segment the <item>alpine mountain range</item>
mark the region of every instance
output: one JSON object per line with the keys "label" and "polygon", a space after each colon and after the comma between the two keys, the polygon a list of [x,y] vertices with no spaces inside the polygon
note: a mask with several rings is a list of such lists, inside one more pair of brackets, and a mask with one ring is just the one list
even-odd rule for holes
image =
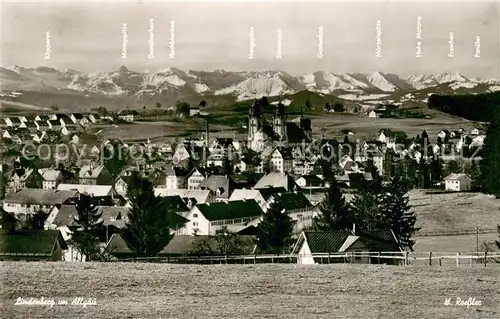
{"label": "alpine mountain range", "polygon": [[364,100],[371,97],[404,96],[421,92],[419,96],[426,97],[432,93],[451,94],[474,94],[487,92],[500,91],[500,79],[468,78],[459,73],[414,74],[404,78],[395,74],[379,72],[363,73],[346,73],[338,74],[321,71],[297,77],[279,70],[259,71],[255,72],[243,71],[238,72],[221,70],[209,71],[183,70],[171,67],[156,71],[146,71],[138,72],[130,70],[123,66],[119,70],[108,72],[86,73],[68,69],[62,71],[47,67],[27,68],[16,66],[7,68],[0,67],[0,76],[2,96],[8,96],[9,92],[19,92],[26,91],[60,93],[77,92],[87,94],[109,96],[124,96],[135,99],[173,96],[177,98],[187,96],[230,96],[239,101],[266,96],[287,95],[306,90],[323,95],[328,94],[347,100]]}

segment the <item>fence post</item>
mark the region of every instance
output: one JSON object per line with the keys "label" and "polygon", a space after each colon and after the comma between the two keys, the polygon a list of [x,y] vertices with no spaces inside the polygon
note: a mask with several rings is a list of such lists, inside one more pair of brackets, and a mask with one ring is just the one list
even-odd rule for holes
{"label": "fence post", "polygon": [[408,253],[409,252],[405,251],[405,264],[407,267],[408,263]]}
{"label": "fence post", "polygon": [[472,267],[473,261],[473,259],[471,255],[470,258],[471,256],[470,261],[470,267]]}
{"label": "fence post", "polygon": [[432,266],[432,252],[429,252],[429,266]]}
{"label": "fence post", "polygon": [[485,250],[484,255],[484,264],[486,268],[487,266],[487,253]]}
{"label": "fence post", "polygon": [[328,264],[330,264],[330,251],[328,254]]}
{"label": "fence post", "polygon": [[381,254],[382,253],[378,252],[378,264],[382,263],[381,262]]}
{"label": "fence post", "polygon": [[254,255],[254,264],[256,264],[256,255]]}
{"label": "fence post", "polygon": [[460,254],[461,253],[457,252],[456,262],[456,266],[459,267],[459,264]]}
{"label": "fence post", "polygon": [[352,251],[350,254],[350,263],[354,263],[354,256],[353,258],[354,254]]}
{"label": "fence post", "polygon": [[442,266],[442,257],[439,257],[439,266]]}

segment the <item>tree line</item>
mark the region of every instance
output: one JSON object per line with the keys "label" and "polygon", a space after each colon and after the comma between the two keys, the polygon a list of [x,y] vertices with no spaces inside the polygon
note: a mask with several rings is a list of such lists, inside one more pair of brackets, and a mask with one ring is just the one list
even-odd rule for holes
{"label": "tree line", "polygon": [[432,109],[436,109],[443,112],[475,121],[482,121],[486,122],[491,120],[492,115],[499,111],[500,107],[500,92],[490,92],[476,95],[440,95],[434,94],[429,97],[428,102],[428,107]]}

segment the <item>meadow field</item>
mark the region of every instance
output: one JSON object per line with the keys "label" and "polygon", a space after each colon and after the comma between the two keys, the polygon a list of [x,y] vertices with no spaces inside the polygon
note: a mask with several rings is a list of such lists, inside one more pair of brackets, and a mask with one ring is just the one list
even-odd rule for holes
{"label": "meadow field", "polygon": [[[0,314],[2,318],[238,318],[403,318],[408,319],[437,318],[498,318],[500,313],[499,302],[499,268],[494,265],[488,268],[408,266],[358,265],[335,264],[323,265],[271,264],[249,265],[188,265],[125,263],[81,263],[3,262],[0,265],[2,310]],[[56,303],[53,307],[37,305],[15,305],[18,297],[54,299]],[[97,304],[85,307],[70,304],[75,297],[95,298]],[[468,307],[455,304],[458,297],[464,300],[474,298],[482,304]],[[58,300],[69,300],[69,305],[57,305]],[[450,305],[445,305],[445,298],[450,298]]]}

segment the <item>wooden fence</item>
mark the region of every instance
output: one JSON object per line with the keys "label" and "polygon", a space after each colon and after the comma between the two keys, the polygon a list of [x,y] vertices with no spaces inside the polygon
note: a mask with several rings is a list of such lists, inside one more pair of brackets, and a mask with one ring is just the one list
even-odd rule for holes
{"label": "wooden fence", "polygon": [[188,264],[247,264],[270,263],[311,263],[311,261],[316,264],[343,263],[354,263],[377,264],[390,263],[398,265],[414,265],[447,266],[454,265],[458,267],[467,265],[471,267],[479,265],[486,267],[488,263],[497,264],[500,260],[500,252],[424,252],[355,252],[341,253],[336,252],[332,253],[296,254],[268,255],[240,255],[218,256],[184,256],[150,257],[122,259],[113,260],[117,262],[142,262],[165,263]]}
{"label": "wooden fence", "polygon": [[426,236],[450,236],[459,235],[480,234],[484,234],[497,233],[498,229],[474,229],[467,230],[447,231],[434,231],[420,232],[416,232],[413,237]]}

